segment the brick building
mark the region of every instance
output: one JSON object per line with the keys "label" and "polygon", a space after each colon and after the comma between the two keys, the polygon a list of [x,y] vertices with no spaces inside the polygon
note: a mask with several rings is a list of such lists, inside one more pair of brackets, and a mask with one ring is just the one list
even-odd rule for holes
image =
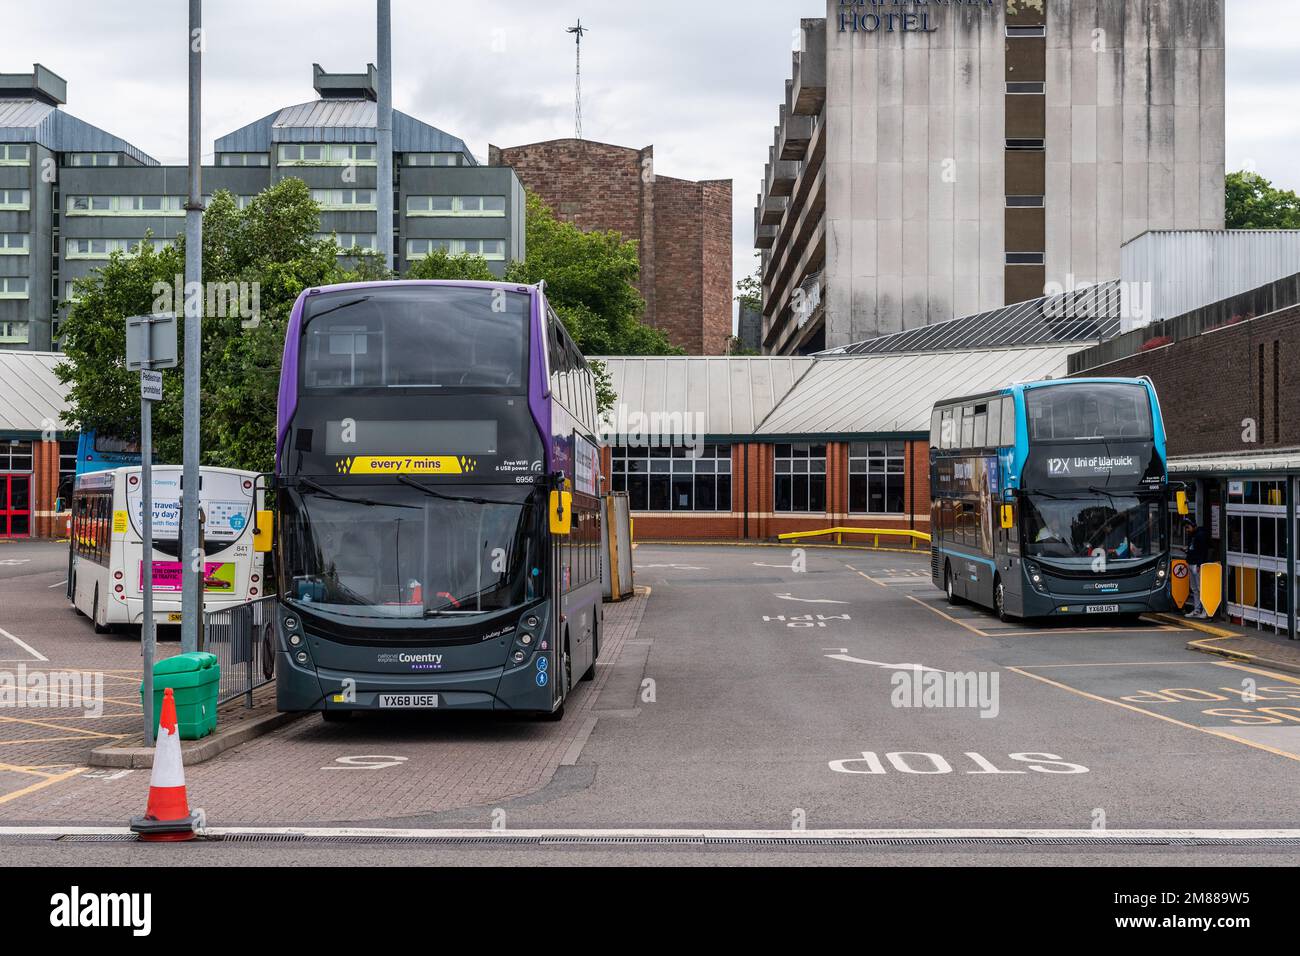
{"label": "brick building", "polygon": [[1300,492],[1300,273],[1128,333],[1070,357],[1070,374],[1094,376],[1149,376],[1156,385],[1167,428],[1170,479],[1184,481],[1198,519],[1210,532],[1214,559],[1223,565],[1227,616],[1236,623],[1297,636],[1295,610],[1300,588],[1295,557],[1300,541],[1297,502]]}
{"label": "brick building", "polygon": [[511,166],[526,188],[536,193],[560,218],[587,230],[611,230],[639,243],[640,267],[639,290],[646,304],[646,323],[665,330],[672,342],[692,354],[724,354],[732,329],[732,188],[730,179],[694,182],[655,174],[653,146],[636,149],[577,139],[561,139],[515,147],[489,146],[490,166]]}
{"label": "brick building", "polygon": [[935,400],[1065,373],[1068,356],[1078,345],[1047,344],[968,351],[900,352],[828,357],[637,357],[605,359],[620,401],[611,418],[604,467],[614,491],[627,491],[640,539],[769,539],[786,532],[846,525],[929,531],[929,442],[930,412]]}

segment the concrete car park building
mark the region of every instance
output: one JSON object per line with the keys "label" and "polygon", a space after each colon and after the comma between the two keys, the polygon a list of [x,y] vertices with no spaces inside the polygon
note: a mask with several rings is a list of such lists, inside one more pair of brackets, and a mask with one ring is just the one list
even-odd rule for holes
{"label": "concrete car park building", "polygon": [[[188,168],[162,165],[130,144],[71,117],[59,108],[66,97],[65,81],[39,65],[31,75],[0,75],[0,346],[50,349],[55,345],[58,310],[73,297],[75,280],[91,273],[116,251],[131,252],[145,239],[163,245],[183,234]],[[342,250],[378,249],[375,67],[358,74],[329,73],[313,65],[314,100],[281,108],[216,140],[214,165],[202,168],[204,196],[225,188],[243,204],[288,175],[304,180],[321,208],[320,235],[335,235]],[[399,273],[435,249],[483,256],[497,276],[524,253],[524,192],[510,168],[480,166],[462,140],[394,109],[394,260]]]}
{"label": "concrete car park building", "polygon": [[755,210],[755,237],[764,289],[764,351],[776,354],[804,354],[992,309],[1120,275],[1120,246],[1149,229],[1221,229],[1224,223],[1224,0],[976,0],[943,4],[921,0],[828,0],[827,17],[801,20],[801,49],[794,54]]}

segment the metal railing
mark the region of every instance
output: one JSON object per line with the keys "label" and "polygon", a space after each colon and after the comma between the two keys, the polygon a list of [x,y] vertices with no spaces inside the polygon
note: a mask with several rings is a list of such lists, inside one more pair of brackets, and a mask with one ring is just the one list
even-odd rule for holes
{"label": "metal railing", "polygon": [[778,541],[797,540],[825,535],[834,535],[836,544],[842,544],[844,535],[856,535],[871,536],[874,540],[873,547],[879,548],[881,536],[898,536],[910,538],[910,547],[914,550],[918,541],[929,543],[932,537],[924,532],[906,529],[890,529],[839,527],[825,529],[783,533],[778,536]]}
{"label": "metal railing", "polygon": [[218,696],[219,705],[242,696],[246,697],[246,707],[253,707],[253,690],[274,680],[274,650],[273,613],[274,597],[266,597],[250,602],[203,614],[199,649],[217,656],[221,672]]}

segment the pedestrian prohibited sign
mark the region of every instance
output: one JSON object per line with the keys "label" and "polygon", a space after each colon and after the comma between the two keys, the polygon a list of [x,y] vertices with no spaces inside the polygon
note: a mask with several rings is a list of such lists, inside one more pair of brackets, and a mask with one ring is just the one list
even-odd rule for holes
{"label": "pedestrian prohibited sign", "polygon": [[1180,608],[1184,606],[1190,594],[1190,581],[1189,577],[1190,571],[1188,563],[1183,560],[1174,560],[1171,566],[1171,596],[1176,606]]}

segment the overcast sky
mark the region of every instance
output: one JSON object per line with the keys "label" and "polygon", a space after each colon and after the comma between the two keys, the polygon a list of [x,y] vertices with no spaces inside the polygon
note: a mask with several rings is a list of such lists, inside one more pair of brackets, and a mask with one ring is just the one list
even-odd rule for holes
{"label": "overcast sky", "polygon": [[[631,147],[655,145],[657,172],[685,179],[733,179],[736,278],[753,271],[752,211],[786,79],[799,16],[824,16],[823,0],[749,0],[743,3],[664,0],[614,4],[587,0],[538,4],[517,0],[473,0],[469,2],[394,0],[394,107],[464,139],[477,156],[486,159],[488,142],[507,146],[572,135],[574,43],[564,29],[581,19],[590,30],[583,42],[583,125],[585,137]],[[25,72],[38,61],[68,80],[68,112],[123,137],[164,163],[183,163],[186,139],[186,4],[178,0],[47,0],[43,4],[11,3],[6,10],[0,72]],[[222,0],[206,3],[203,148],[210,155],[214,138],[288,105],[313,99],[311,63],[334,72],[359,71],[375,59],[373,4],[365,0]],[[1300,7],[1291,0],[1227,0],[1227,159],[1229,168],[1251,167],[1284,188],[1300,189]]]}

